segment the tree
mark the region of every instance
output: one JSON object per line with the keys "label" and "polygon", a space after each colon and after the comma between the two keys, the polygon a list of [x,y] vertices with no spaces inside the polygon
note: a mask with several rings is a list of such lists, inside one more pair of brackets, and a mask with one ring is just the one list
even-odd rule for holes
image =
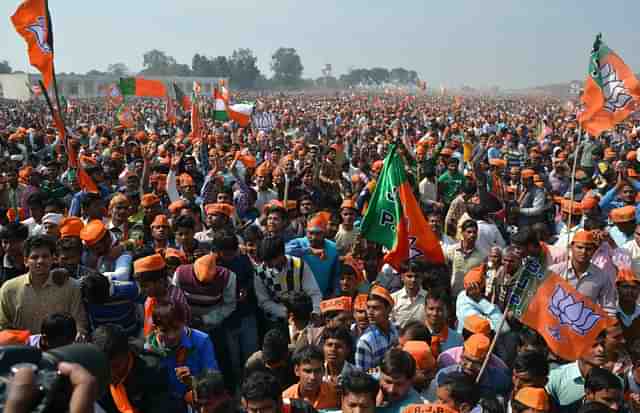
{"label": "tree", "polygon": [[257,66],[257,58],[250,49],[241,49],[234,50],[232,55],[228,60],[230,77],[234,87],[242,89],[254,87],[256,81],[260,75],[260,72]]}
{"label": "tree", "polygon": [[397,84],[407,84],[409,79],[409,71],[405,69],[400,67],[401,68],[393,68],[390,72],[390,81]]}
{"label": "tree", "polygon": [[0,74],[5,74],[12,73],[12,69],[8,61],[7,60],[4,60],[0,61]]}
{"label": "tree", "polygon": [[376,85],[380,85],[389,81],[389,79],[390,75],[388,70],[384,68],[378,68],[372,68],[369,72],[370,77],[372,82],[376,84]]}
{"label": "tree", "polygon": [[114,76],[119,77],[126,77],[130,72],[130,71],[126,64],[119,62],[120,63],[109,64],[107,68],[107,73]]}
{"label": "tree", "polygon": [[283,86],[288,87],[295,87],[301,83],[301,76],[304,68],[301,62],[300,56],[294,48],[279,48],[272,56],[271,69],[274,73],[274,80]]}
{"label": "tree", "polygon": [[192,66],[193,74],[199,76],[224,77],[230,77],[231,73],[230,62],[225,56],[217,56],[211,59],[203,55],[195,54],[192,60]]}
{"label": "tree", "polygon": [[109,73],[104,72],[94,69],[92,69],[85,74],[88,76],[105,76]]}

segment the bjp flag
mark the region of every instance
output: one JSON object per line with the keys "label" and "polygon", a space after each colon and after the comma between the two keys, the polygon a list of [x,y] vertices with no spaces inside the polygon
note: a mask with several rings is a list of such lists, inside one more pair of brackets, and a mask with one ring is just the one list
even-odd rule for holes
{"label": "bjp flag", "polygon": [[577,360],[591,347],[600,333],[607,327],[611,320],[602,308],[580,293],[559,275],[545,270],[538,260],[529,258],[526,262],[510,301],[510,309],[517,318],[524,324],[537,331],[545,340],[551,351],[566,360]]}
{"label": "bjp flag", "polygon": [[29,58],[30,64],[38,69],[42,75],[44,85],[48,90],[54,76],[53,53],[53,34],[51,30],[51,23],[46,0],[25,0],[11,17],[12,22],[17,32],[23,37],[27,44]]}
{"label": "bjp flag", "polygon": [[422,260],[435,264],[444,264],[444,256],[437,237],[424,217],[405,173],[403,162],[394,144],[384,161],[384,165],[361,226],[362,237],[385,246],[390,250],[384,257],[384,262],[390,264],[395,270],[400,270],[402,263],[408,260]]}
{"label": "bjp flag", "polygon": [[596,38],[591,54],[589,70],[581,100],[584,105],[584,110],[578,115],[578,119],[583,129],[593,136],[599,136],[602,132],[611,129],[621,122],[637,109],[640,98],[640,84],[631,70],[617,54],[603,43],[599,34]]}

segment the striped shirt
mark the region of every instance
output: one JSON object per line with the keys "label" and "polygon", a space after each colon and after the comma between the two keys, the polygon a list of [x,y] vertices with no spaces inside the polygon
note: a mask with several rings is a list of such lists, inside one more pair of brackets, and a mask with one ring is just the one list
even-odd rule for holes
{"label": "striped shirt", "polygon": [[364,371],[378,367],[383,358],[385,353],[391,348],[397,344],[398,338],[398,330],[390,323],[389,336],[385,335],[376,325],[370,325],[358,340],[356,347],[355,362],[357,368]]}

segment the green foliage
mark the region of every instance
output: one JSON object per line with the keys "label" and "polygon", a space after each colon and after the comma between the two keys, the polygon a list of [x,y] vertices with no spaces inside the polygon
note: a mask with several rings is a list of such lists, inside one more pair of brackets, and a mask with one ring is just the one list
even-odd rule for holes
{"label": "green foliage", "polygon": [[296,87],[300,85],[304,68],[301,62],[300,56],[294,48],[284,48],[280,47],[272,56],[271,69],[274,73],[273,80],[278,84],[284,87]]}

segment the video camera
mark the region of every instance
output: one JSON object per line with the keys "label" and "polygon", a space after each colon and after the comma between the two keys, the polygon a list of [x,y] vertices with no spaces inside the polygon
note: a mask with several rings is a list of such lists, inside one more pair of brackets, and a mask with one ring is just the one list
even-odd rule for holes
{"label": "video camera", "polygon": [[102,395],[110,382],[110,367],[107,357],[96,347],[90,344],[71,344],[44,353],[35,347],[23,346],[0,346],[0,409],[4,410],[9,392],[9,386],[15,370],[24,367],[32,368],[34,372],[34,382],[38,391],[30,411],[39,413],[56,412],[67,412],[72,391],[71,384],[66,376],[58,375],[57,368],[58,363],[63,361],[79,364],[89,371],[96,379],[98,384],[98,398]]}

